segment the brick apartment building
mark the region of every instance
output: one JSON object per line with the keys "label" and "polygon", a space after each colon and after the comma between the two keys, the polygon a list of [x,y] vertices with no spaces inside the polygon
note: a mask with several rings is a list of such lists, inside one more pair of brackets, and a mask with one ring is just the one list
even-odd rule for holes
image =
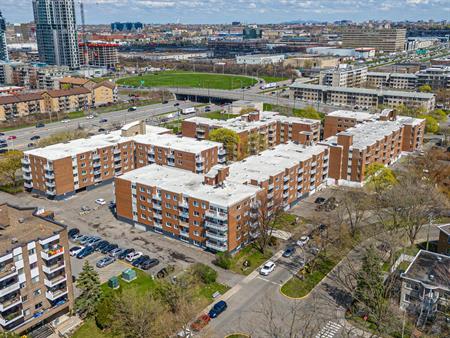
{"label": "brick apartment building", "polygon": [[215,129],[224,128],[232,130],[236,132],[240,139],[240,143],[233,154],[228,154],[230,159],[236,159],[240,156],[251,155],[258,153],[263,150],[285,142],[292,141],[302,144],[312,144],[318,142],[320,138],[320,121],[311,119],[307,119],[283,116],[275,112],[259,112],[255,111],[238,117],[226,120],[218,120],[201,117],[194,117],[183,120],[182,125],[182,135],[199,139],[208,139],[210,131]]}
{"label": "brick apartment building", "polygon": [[423,108],[427,112],[433,110],[435,105],[435,95],[431,93],[414,92],[387,90],[363,88],[359,88],[341,87],[307,84],[296,82],[290,85],[290,97],[295,99],[317,103],[322,103],[339,106],[366,108],[369,109],[378,107],[381,105],[392,108],[402,105],[412,108]]}
{"label": "brick apartment building", "polygon": [[117,101],[118,89],[114,82],[108,81],[104,81],[97,83],[92,80],[87,78],[75,77],[65,77],[59,80],[59,85],[60,89],[77,88],[85,88],[91,91],[92,101],[92,105],[96,106],[113,103]]}
{"label": "brick apartment building", "polygon": [[261,220],[261,213],[265,212],[265,217],[270,217],[279,210],[287,210],[301,199],[313,193],[323,185],[327,178],[328,164],[328,149],[324,146],[302,146],[292,143],[287,143],[265,151],[258,155],[249,157],[244,161],[232,163],[230,166],[216,165],[206,174],[200,175],[165,167],[152,165],[129,172],[115,179],[115,191],[118,217],[141,229],[161,232],[169,236],[215,251],[236,251],[256,235],[257,222]]}
{"label": "brick apartment building", "polygon": [[21,208],[6,204],[0,204],[0,331],[14,331],[18,333],[26,332],[30,328],[47,323],[70,311],[73,307],[72,275],[71,271],[67,231],[66,227],[50,219],[39,215],[39,211],[34,208]]}
{"label": "brick apartment building", "polygon": [[50,198],[64,198],[79,191],[92,188],[98,185],[110,182],[116,176],[139,167],[152,163],[170,165],[194,172],[203,173],[221,161],[225,161],[225,154],[220,143],[178,137],[170,134],[168,129],[150,126],[146,126],[142,120],[125,125],[120,131],[97,135],[84,139],[79,139],[42,148],[25,151],[22,162],[23,166],[24,187],[29,191],[34,191],[45,195]]}
{"label": "brick apartment building", "polygon": [[425,127],[425,120],[408,117],[396,117],[395,120],[381,120],[358,124],[354,127],[338,133],[334,136],[329,137],[320,143],[329,147],[330,166],[328,172],[329,182],[335,184],[362,185],[365,179],[365,172],[368,166],[373,163],[381,163],[385,165],[392,164],[401,156],[402,152],[411,152],[416,150],[422,145]]}
{"label": "brick apartment building", "polygon": [[86,43],[80,43],[79,46],[80,57],[80,61],[82,65],[88,65],[100,67],[105,67],[110,68],[114,67],[119,63],[118,56],[118,50],[119,44],[113,43],[109,43],[101,41],[93,41]]}
{"label": "brick apartment building", "polygon": [[127,173],[115,179],[115,191],[117,215],[119,219],[132,223],[136,227],[143,230],[152,230],[189,243],[216,251],[235,251],[250,240],[249,235],[249,229],[252,222],[251,215],[252,207],[256,201],[260,189],[254,186],[225,181],[218,185],[208,180],[203,176],[188,171],[175,168],[165,167],[153,164]]}

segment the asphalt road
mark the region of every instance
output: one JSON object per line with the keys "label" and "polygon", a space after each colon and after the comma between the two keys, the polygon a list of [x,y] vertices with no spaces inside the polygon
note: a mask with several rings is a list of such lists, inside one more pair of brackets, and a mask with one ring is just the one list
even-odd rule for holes
{"label": "asphalt road", "polygon": [[[8,141],[9,149],[27,149],[27,145],[31,142],[37,142],[29,140],[31,137],[37,135],[43,138],[62,131],[71,129],[75,129],[80,126],[97,131],[100,127],[105,128],[112,125],[114,123],[126,123],[145,118],[152,117],[159,115],[176,111],[179,108],[184,108],[191,107],[198,104],[194,102],[184,101],[170,101],[168,104],[157,104],[148,106],[138,107],[137,111],[129,112],[126,110],[121,110],[107,113],[99,114],[99,116],[92,119],[81,118],[71,120],[67,123],[57,122],[46,124],[44,128],[29,127],[6,132],[3,133],[6,135],[1,137],[6,139],[10,136],[14,135],[17,139]],[[107,123],[100,123],[99,121],[104,118],[108,119]],[[179,106],[174,106],[175,102],[179,102]]]}

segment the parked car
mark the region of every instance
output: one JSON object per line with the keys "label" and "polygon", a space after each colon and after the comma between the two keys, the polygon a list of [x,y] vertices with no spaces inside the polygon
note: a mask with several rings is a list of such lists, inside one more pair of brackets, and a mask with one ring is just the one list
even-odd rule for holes
{"label": "parked car", "polygon": [[109,256],[116,258],[117,258],[120,253],[125,249],[122,248],[117,248],[109,252]]}
{"label": "parked car", "polygon": [[299,246],[301,247],[305,246],[309,241],[311,239],[307,236],[301,236],[299,240],[295,243]]}
{"label": "parked car", "polygon": [[45,127],[45,124],[43,123],[38,123],[34,126],[37,128],[40,128]]}
{"label": "parked car", "polygon": [[90,238],[92,236],[88,235],[85,235],[81,236],[78,240],[79,243],[83,245],[87,243],[87,242]]}
{"label": "parked car", "polygon": [[7,137],[7,140],[13,140],[17,139],[17,136],[13,135],[11,135]]}
{"label": "parked car", "polygon": [[[6,148],[9,146],[5,143],[0,143],[0,148]],[[7,149],[4,150],[7,151]]]}
{"label": "parked car", "polygon": [[103,128],[100,128],[99,127],[98,132],[104,132],[107,131]]}
{"label": "parked car", "polygon": [[86,119],[92,119],[95,117],[93,115],[90,115],[86,116]]}
{"label": "parked car", "polygon": [[311,247],[310,250],[309,250],[312,255],[317,256],[319,254],[320,250],[319,248],[315,247]]}
{"label": "parked car", "polygon": [[106,123],[108,120],[106,118],[102,118],[102,120],[101,118],[99,122],[102,123]]}
{"label": "parked car", "polygon": [[70,122],[70,119],[64,119],[60,121],[62,122],[60,123],[66,123]]}
{"label": "parked car", "polygon": [[79,239],[83,237],[85,235],[79,234],[77,234],[71,237],[72,241],[77,242],[79,242]]}
{"label": "parked car", "polygon": [[112,264],[115,260],[115,258],[113,257],[107,256],[102,258],[98,261],[97,261],[96,265],[98,268],[102,268],[107,266],[108,265]]}
{"label": "parked car", "polygon": [[84,258],[88,256],[94,252],[94,248],[90,246],[86,246],[78,253],[76,257],[79,259],[80,259]]}
{"label": "parked car", "polygon": [[69,250],[70,255],[73,256],[77,256],[78,253],[83,249],[85,248],[82,246],[75,246],[73,247]]}
{"label": "parked car", "polygon": [[94,245],[102,240],[100,237],[92,237],[87,243],[87,245],[94,246]]}
{"label": "parked car", "polygon": [[169,102],[166,100],[161,103],[163,104],[167,104]]}
{"label": "parked car", "polygon": [[82,205],[81,210],[87,212],[85,211],[89,211],[92,209],[88,206],[83,206]]}
{"label": "parked car", "polygon": [[27,147],[30,148],[35,146],[36,144],[32,142],[31,142],[27,144]]}
{"label": "parked car", "polygon": [[68,236],[72,238],[74,237],[72,236],[79,234],[80,232],[80,230],[76,228],[73,228],[68,231]]}
{"label": "parked car", "polygon": [[137,109],[137,108],[138,107],[134,106],[129,108],[128,109],[129,112],[134,111],[138,110]]}
{"label": "parked car", "polygon": [[118,246],[117,244],[109,244],[109,245],[105,247],[100,251],[104,254],[107,254],[113,250],[119,247]]}
{"label": "parked car", "polygon": [[7,140],[3,139],[0,139],[0,144],[7,143]]}
{"label": "parked car", "polygon": [[135,267],[139,267],[137,268],[141,267],[142,264],[146,261],[150,259],[151,258],[147,255],[144,255],[136,259],[132,262],[132,265]]}
{"label": "parked car", "polygon": [[173,104],[175,105],[173,106],[177,106],[181,105],[177,102]]}
{"label": "parked car", "polygon": [[105,205],[106,203],[106,201],[102,198],[98,198],[100,199],[96,199],[95,202],[96,204],[101,205]]}
{"label": "parked car", "polygon": [[35,135],[31,137],[30,140],[33,140],[31,141],[36,140],[40,139],[40,136],[39,135]]}
{"label": "parked car", "polygon": [[103,241],[98,242],[94,247],[96,251],[101,251],[105,248],[111,244],[106,240],[101,240]]}
{"label": "parked car", "polygon": [[322,204],[324,203],[326,199],[322,197],[317,197],[314,202],[314,203],[318,204]]}
{"label": "parked car", "polygon": [[265,265],[261,268],[260,273],[260,274],[266,276],[270,274],[275,268],[275,263],[271,261],[269,261],[264,264]]}
{"label": "parked car", "polygon": [[153,259],[149,259],[143,262],[140,267],[144,270],[148,270],[153,267],[157,266],[159,264],[159,260],[154,258]]}
{"label": "parked car", "polygon": [[135,251],[135,250],[131,248],[123,250],[118,256],[118,259],[124,260],[128,254],[129,254]]}
{"label": "parked car", "polygon": [[291,257],[295,252],[295,247],[293,246],[288,246],[283,253],[282,256],[286,258]]}
{"label": "parked car", "polygon": [[224,301],[219,301],[219,302],[215,304],[209,312],[208,314],[210,318],[215,318],[227,309],[227,303]]}
{"label": "parked car", "polygon": [[143,255],[143,253],[141,252],[133,252],[129,254],[126,257],[126,261],[131,262],[137,259]]}
{"label": "parked car", "polygon": [[190,326],[193,331],[198,332],[202,330],[210,321],[211,319],[209,315],[207,314],[203,314],[195,320]]}

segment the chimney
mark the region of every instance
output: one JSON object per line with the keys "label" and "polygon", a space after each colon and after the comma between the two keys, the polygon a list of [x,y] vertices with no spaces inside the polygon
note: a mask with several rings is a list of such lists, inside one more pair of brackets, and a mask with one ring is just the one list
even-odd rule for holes
{"label": "chimney", "polygon": [[229,168],[228,166],[224,166],[222,167],[214,169],[216,170],[211,170],[204,178],[204,184],[206,184],[214,186],[221,185],[226,179],[229,174]]}
{"label": "chimney", "polygon": [[250,112],[247,117],[247,121],[249,122],[258,121],[260,120],[260,115],[259,111],[253,111],[255,112]]}

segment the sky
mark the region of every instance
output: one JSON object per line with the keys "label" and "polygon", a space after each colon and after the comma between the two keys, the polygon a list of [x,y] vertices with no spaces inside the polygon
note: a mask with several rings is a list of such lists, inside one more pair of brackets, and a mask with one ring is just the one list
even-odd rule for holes
{"label": "sky", "polygon": [[[233,21],[239,21],[245,23],[277,23],[298,20],[310,20],[329,21],[342,20],[363,21],[371,19],[377,20],[382,19],[397,21],[406,20],[448,20],[450,16],[450,0],[278,0],[143,0],[82,0],[85,4],[86,24],[110,23],[116,21],[140,21],[144,23],[172,23],[176,22],[192,24],[197,23],[229,23]],[[11,23],[28,22],[33,20],[32,7],[32,0],[0,0],[0,8],[6,20]],[[78,10],[78,0],[75,0],[77,7],[77,21],[80,21]]]}

